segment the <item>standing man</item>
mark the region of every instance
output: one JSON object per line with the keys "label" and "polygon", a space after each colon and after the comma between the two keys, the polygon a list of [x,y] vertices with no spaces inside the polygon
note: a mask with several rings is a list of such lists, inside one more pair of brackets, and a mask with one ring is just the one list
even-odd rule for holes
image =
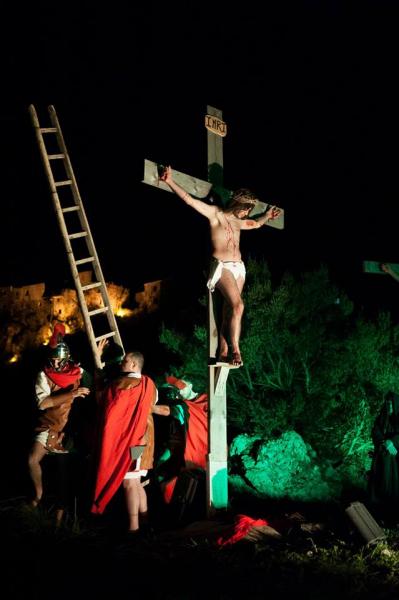
{"label": "standing man", "polygon": [[161,487],[163,498],[167,505],[171,502],[178,477],[184,471],[192,469],[205,471],[208,451],[208,394],[200,394],[194,391],[192,383],[186,380],[182,380],[172,376],[166,376],[167,385],[174,391],[175,397],[171,403],[170,412],[171,420],[167,447],[158,460],[157,471],[157,477]]}
{"label": "standing man", "polygon": [[370,501],[381,514],[384,519],[397,523],[399,512],[399,395],[390,391],[386,397],[383,405],[375,421],[372,431],[372,436],[374,447],[374,455],[369,477],[368,488]]}
{"label": "standing man", "polygon": [[[207,218],[210,224],[211,240],[213,249],[208,286],[211,291],[218,287],[223,296],[224,300],[222,324],[220,328],[219,337],[218,360],[224,362],[229,362],[235,366],[243,365],[239,344],[242,318],[244,307],[241,295],[244,284],[246,272],[240,251],[240,231],[259,228],[265,223],[278,217],[281,211],[272,205],[262,216],[256,219],[250,219],[249,215],[258,201],[256,196],[247,189],[239,189],[233,195],[229,205],[225,210],[193,198],[184,190],[173,181],[171,167],[168,166],[160,178],[188,205]],[[228,338],[231,345],[231,359],[229,359]]]}
{"label": "standing man", "polygon": [[103,391],[99,393],[100,411],[98,460],[95,481],[94,500],[91,511],[95,514],[102,514],[122,483],[124,488],[127,509],[129,517],[129,531],[138,531],[140,526],[147,518],[147,498],[143,480],[153,465],[154,447],[154,429],[152,413],[164,415],[166,407],[156,406],[158,393],[154,382],[147,376],[142,374],[144,358],[140,352],[128,351],[121,362],[121,371],[118,377],[108,383]]}
{"label": "standing man", "polygon": [[63,446],[64,431],[73,403],[76,398],[87,396],[90,392],[90,389],[81,385],[83,370],[79,365],[74,363],[70,358],[70,350],[63,340],[65,333],[65,327],[57,322],[48,346],[48,364],[38,373],[35,386],[36,397],[40,414],[38,424],[35,429],[36,434],[28,459],[30,477],[33,483],[35,494],[31,502],[34,507],[38,505],[43,495],[43,488],[41,462],[46,454],[67,454],[68,452]]}

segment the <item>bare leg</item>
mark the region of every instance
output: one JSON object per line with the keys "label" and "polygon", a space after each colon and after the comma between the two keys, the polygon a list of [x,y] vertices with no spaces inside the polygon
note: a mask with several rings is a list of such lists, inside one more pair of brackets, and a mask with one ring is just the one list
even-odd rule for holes
{"label": "bare leg", "polygon": [[[232,349],[232,364],[239,367],[242,363],[239,344],[241,329],[241,321],[244,309],[244,305],[241,297],[244,281],[241,277],[237,281],[229,270],[223,269],[221,277],[217,284],[217,286],[224,298],[227,305],[225,309],[230,311],[229,325],[228,327]],[[222,325],[222,336],[223,334],[223,323]]]}
{"label": "bare leg", "polygon": [[227,362],[228,358],[228,340],[227,342],[228,334],[227,336],[229,321],[230,323],[230,311],[229,304],[224,299],[223,303],[222,316],[222,323],[220,327],[219,338],[218,354],[218,358],[220,361]]}
{"label": "bare leg", "polygon": [[123,483],[125,490],[126,503],[129,517],[129,531],[139,531],[139,513],[145,517],[147,514],[147,498],[146,493],[141,484],[140,479],[125,479]]}
{"label": "bare leg", "polygon": [[60,509],[56,509],[55,517],[56,521],[56,527],[58,527],[61,525],[64,514],[64,509],[62,508],[58,508]]}
{"label": "bare leg", "polygon": [[33,506],[37,506],[42,498],[43,492],[42,476],[41,461],[48,452],[44,446],[38,442],[34,442],[28,459],[29,471],[31,479],[33,483],[35,492],[35,496],[31,503]]}
{"label": "bare leg", "polygon": [[129,518],[129,531],[138,531],[139,527],[139,519],[138,517],[140,501],[139,489],[138,484],[140,484],[139,479],[125,479],[123,482],[125,493],[126,502]]}
{"label": "bare leg", "polygon": [[139,516],[140,521],[140,525],[147,525],[148,521],[148,510],[147,497],[145,489],[140,482],[140,489],[139,491],[140,495]]}

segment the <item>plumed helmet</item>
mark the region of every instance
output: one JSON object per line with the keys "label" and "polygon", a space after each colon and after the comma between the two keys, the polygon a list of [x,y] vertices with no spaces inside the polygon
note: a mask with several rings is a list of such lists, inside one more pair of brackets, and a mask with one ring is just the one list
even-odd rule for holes
{"label": "plumed helmet", "polygon": [[50,339],[48,346],[48,355],[49,359],[60,359],[62,367],[69,360],[70,356],[70,351],[68,346],[63,340],[65,333],[65,326],[61,323],[56,323],[54,327],[53,333]]}
{"label": "plumed helmet", "polygon": [[175,387],[180,390],[184,389],[186,386],[186,382],[173,376],[166,376],[166,379],[167,383]]}
{"label": "plumed helmet", "polygon": [[68,360],[70,357],[70,352],[69,348],[65,342],[60,342],[54,347],[49,347],[49,358],[55,358],[64,359]]}
{"label": "plumed helmet", "polygon": [[179,379],[173,376],[166,376],[166,380],[168,384],[177,388],[180,397],[186,400],[191,400],[195,398],[198,394],[193,390],[193,385],[190,381],[186,380]]}

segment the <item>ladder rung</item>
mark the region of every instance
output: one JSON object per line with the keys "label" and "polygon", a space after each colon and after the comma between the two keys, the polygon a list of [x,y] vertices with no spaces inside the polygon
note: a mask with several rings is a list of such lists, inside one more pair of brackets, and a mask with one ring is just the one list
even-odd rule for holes
{"label": "ladder rung", "polygon": [[95,338],[96,343],[97,342],[102,340],[105,339],[112,337],[116,335],[116,333],[117,332],[113,331],[112,332],[105,334]]}
{"label": "ladder rung", "polygon": [[74,205],[74,206],[63,208],[62,211],[64,213],[80,210],[80,207],[78,205]]}
{"label": "ladder rung", "polygon": [[98,309],[92,310],[94,311],[89,311],[88,313],[90,317],[94,315],[104,313],[108,311],[108,306],[106,306]]}
{"label": "ladder rung", "polygon": [[90,284],[83,286],[82,285],[82,290],[85,291],[87,290],[96,288],[102,286],[102,283],[100,282],[96,282],[91,284]]}
{"label": "ladder rung", "polygon": [[57,132],[57,128],[53,127],[48,127],[50,128],[39,128],[40,132],[43,133],[55,133]]}
{"label": "ladder rung", "polygon": [[62,159],[66,158],[65,157],[65,154],[61,153],[63,154],[49,154],[48,157],[49,160]]}
{"label": "ladder rung", "polygon": [[84,237],[88,235],[88,233],[86,232],[78,232],[80,233],[69,234],[68,237],[70,239],[75,239]]}
{"label": "ladder rung", "polygon": [[90,262],[94,262],[94,257],[87,257],[89,258],[80,259],[76,261],[75,262],[76,265],[81,265]]}
{"label": "ladder rung", "polygon": [[72,180],[68,179],[70,180],[58,181],[60,182],[55,182],[55,186],[58,187],[67,186],[72,184]]}

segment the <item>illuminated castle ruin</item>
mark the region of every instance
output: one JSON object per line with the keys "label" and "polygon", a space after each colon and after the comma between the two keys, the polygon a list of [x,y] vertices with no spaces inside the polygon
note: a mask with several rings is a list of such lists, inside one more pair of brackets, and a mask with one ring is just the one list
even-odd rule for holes
{"label": "illuminated castle ruin", "polygon": [[[6,286],[0,288],[0,315],[2,326],[2,332],[0,344],[0,352],[8,363],[16,362],[24,350],[29,347],[35,347],[47,342],[51,335],[51,325],[54,320],[58,320],[64,323],[67,333],[72,334],[83,329],[83,321],[78,302],[76,291],[71,289],[65,289],[58,295],[45,297],[45,283],[40,283],[21,287]],[[155,312],[159,309],[162,285],[162,281],[144,283],[144,290],[135,294],[136,307],[132,309],[124,307],[130,296],[130,289],[111,283],[106,284],[113,312],[117,316],[123,318],[131,318],[142,314]],[[98,308],[102,305],[101,294],[94,289],[88,292],[86,296],[89,310]],[[91,282],[91,271],[81,273],[81,280],[84,285]]]}

